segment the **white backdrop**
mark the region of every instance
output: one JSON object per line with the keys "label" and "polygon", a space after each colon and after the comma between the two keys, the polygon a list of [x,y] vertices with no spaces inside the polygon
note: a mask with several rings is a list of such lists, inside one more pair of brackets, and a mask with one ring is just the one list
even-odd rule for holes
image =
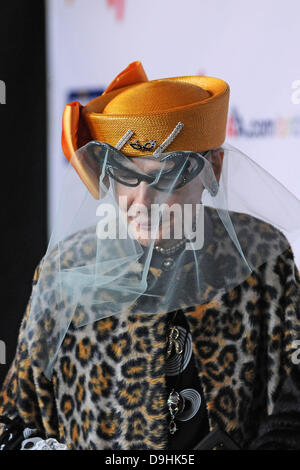
{"label": "white backdrop", "polygon": [[[49,228],[51,232],[66,162],[61,149],[61,121],[64,104],[77,98],[83,104],[102,92],[114,77],[132,61],[141,60],[149,79],[185,75],[207,75],[219,77],[228,82],[231,88],[228,134],[227,141],[242,150],[272,174],[300,199],[300,65],[299,56],[300,30],[299,26],[300,10],[300,0],[167,0],[48,0],[47,4],[49,144],[48,148]],[[300,244],[294,247],[297,262],[300,267]]]}

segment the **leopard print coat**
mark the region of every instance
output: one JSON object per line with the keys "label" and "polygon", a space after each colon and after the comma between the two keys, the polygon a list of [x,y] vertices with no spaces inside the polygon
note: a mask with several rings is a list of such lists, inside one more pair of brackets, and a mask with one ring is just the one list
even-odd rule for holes
{"label": "leopard print coat", "polygon": [[[138,309],[125,315],[114,315],[79,328],[72,322],[61,346],[54,366],[52,380],[47,380],[29,350],[25,334],[30,308],[30,300],[20,330],[16,355],[0,394],[0,414],[12,417],[19,415],[28,426],[40,429],[46,437],[54,437],[71,449],[158,450],[167,448],[168,421],[167,396],[164,368],[167,330],[166,315],[158,312],[148,314]],[[265,262],[241,283],[227,292],[214,291],[206,303],[183,309],[191,332],[197,370],[202,384],[207,408],[210,431],[217,427],[227,432],[242,449],[300,448],[300,375],[297,364],[297,351],[294,341],[300,339],[300,279],[290,246]],[[257,219],[241,214],[235,214],[235,228],[241,240],[245,230],[260,235],[249,256],[256,256],[262,245],[272,244],[272,229]],[[69,244],[65,254],[69,264],[74,255]],[[33,292],[39,277],[40,264],[33,277]],[[77,238],[71,242],[79,246],[81,240]],[[211,255],[217,256],[215,249]]]}

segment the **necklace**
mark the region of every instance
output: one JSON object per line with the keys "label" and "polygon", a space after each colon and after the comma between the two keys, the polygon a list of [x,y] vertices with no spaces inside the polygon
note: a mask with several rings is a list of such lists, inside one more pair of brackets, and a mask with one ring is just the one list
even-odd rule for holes
{"label": "necklace", "polygon": [[187,336],[187,332],[184,340],[184,346],[183,348],[178,340],[179,336],[179,330],[173,323],[177,314],[178,310],[176,310],[174,315],[168,325],[168,338],[167,336],[168,343],[166,356],[167,360],[170,356],[174,347],[176,354],[182,354],[182,358],[181,365],[178,375],[176,385],[172,389],[169,395],[167,400],[167,404],[169,409],[170,417],[169,430],[170,434],[174,434],[178,428],[177,427],[175,421],[176,416],[184,410],[185,406],[185,400],[183,396],[174,389],[178,386],[181,371],[182,371],[184,359],[184,352]]}
{"label": "necklace", "polygon": [[177,243],[171,247],[167,248],[160,247],[159,245],[155,245],[154,249],[161,254],[166,255],[175,253],[182,245],[186,243],[186,239],[184,238]]}
{"label": "necklace", "polygon": [[174,264],[174,258],[168,255],[172,255],[175,253],[180,249],[181,249],[186,242],[186,238],[184,238],[181,240],[176,244],[169,248],[164,248],[157,245],[154,246],[155,251],[164,256],[169,256],[163,260],[162,263],[162,269],[165,271],[169,271],[173,268]]}

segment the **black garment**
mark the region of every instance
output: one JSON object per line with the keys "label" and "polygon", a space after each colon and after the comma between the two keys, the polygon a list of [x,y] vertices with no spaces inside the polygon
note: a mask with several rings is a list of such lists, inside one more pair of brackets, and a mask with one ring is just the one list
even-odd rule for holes
{"label": "black garment", "polygon": [[[178,310],[175,318],[171,324],[178,327],[180,334],[178,339],[184,348],[182,354],[176,354],[174,346],[170,356],[166,361],[166,381],[168,394],[174,389],[179,393],[185,394],[187,389],[191,389],[194,396],[194,402],[199,408],[195,415],[183,421],[180,418],[184,416],[184,413],[188,413],[185,417],[188,418],[188,414],[191,414],[192,408],[190,404],[191,402],[187,400],[184,410],[176,416],[175,421],[177,429],[173,435],[168,430],[168,449],[192,449],[207,435],[209,431],[209,427],[205,400],[195,363],[194,355],[192,349],[192,339],[187,321],[182,310]],[[169,323],[174,316],[174,312],[168,314],[167,322]],[[200,397],[201,397],[201,403],[199,407]],[[182,361],[183,354],[185,359]]]}

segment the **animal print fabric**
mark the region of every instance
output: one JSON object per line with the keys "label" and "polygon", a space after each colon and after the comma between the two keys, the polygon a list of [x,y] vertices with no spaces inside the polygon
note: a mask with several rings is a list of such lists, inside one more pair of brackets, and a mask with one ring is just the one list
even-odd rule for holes
{"label": "animal print fabric", "polygon": [[[164,366],[167,341],[166,314],[137,311],[105,318],[78,328],[76,322],[72,322],[57,356],[51,382],[46,379],[38,365],[38,347],[33,355],[25,334],[30,308],[30,299],[21,325],[15,358],[4,383],[0,398],[0,414],[12,417],[19,415],[28,426],[40,429],[47,438],[53,437],[71,449],[130,449],[167,449],[168,427],[167,391]],[[292,382],[295,398],[289,406],[289,414],[300,409],[299,397],[300,386],[293,359],[295,348],[293,341],[300,340],[300,280],[291,248],[289,247],[263,264],[239,285],[225,293],[217,291],[207,303],[183,309],[192,337],[195,362],[205,397],[210,431],[217,427],[227,432],[242,449],[247,449],[264,431],[265,422],[281,409],[276,400],[281,399],[288,380]],[[33,277],[33,292],[39,277],[40,264]],[[241,215],[242,229],[246,230],[245,215]],[[260,222],[256,222],[258,230],[262,230]],[[262,243],[268,243],[267,237]]]}

